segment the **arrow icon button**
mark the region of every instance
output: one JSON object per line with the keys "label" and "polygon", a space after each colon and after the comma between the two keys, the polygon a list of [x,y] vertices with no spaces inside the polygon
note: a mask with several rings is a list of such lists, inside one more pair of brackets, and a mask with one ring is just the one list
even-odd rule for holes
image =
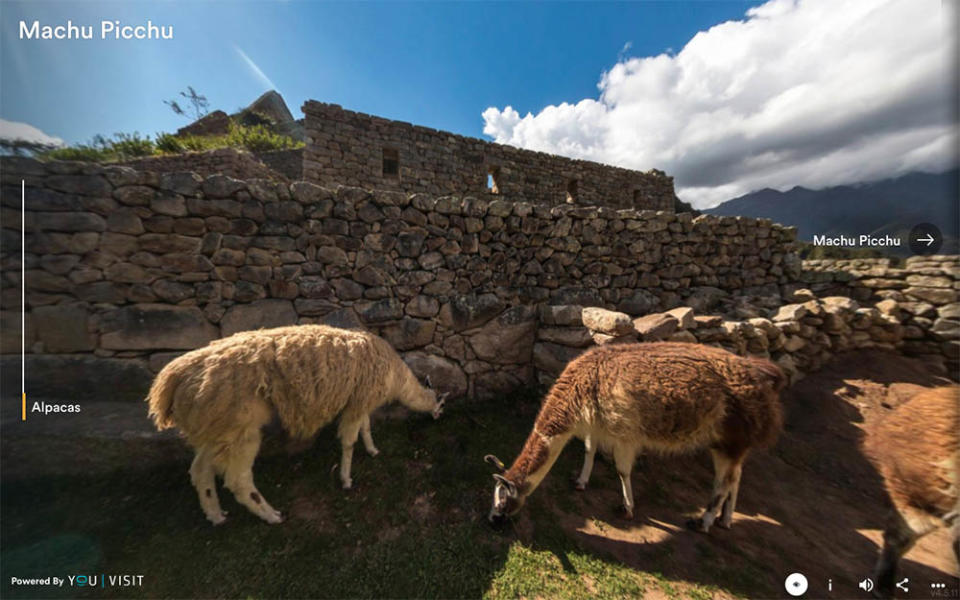
{"label": "arrow icon button", "polygon": [[912,228],[908,237],[910,250],[915,254],[924,255],[936,254],[940,249],[943,243],[943,236],[939,229],[935,225],[928,223],[921,223]]}

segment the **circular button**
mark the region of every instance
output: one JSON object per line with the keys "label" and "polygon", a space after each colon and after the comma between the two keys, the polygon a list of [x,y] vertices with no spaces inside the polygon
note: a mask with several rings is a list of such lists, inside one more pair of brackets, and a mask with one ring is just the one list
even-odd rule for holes
{"label": "circular button", "polygon": [[909,235],[909,245],[912,252],[919,255],[929,255],[936,254],[941,248],[943,241],[943,237],[939,228],[932,224],[928,223],[921,223],[912,228]]}
{"label": "circular button", "polygon": [[808,582],[806,577],[800,573],[792,573],[785,579],[785,589],[788,594],[795,597],[798,597],[804,594],[808,588]]}

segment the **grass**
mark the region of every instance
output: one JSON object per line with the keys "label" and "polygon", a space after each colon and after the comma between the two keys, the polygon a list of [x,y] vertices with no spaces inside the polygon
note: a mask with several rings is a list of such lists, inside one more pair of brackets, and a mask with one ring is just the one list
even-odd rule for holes
{"label": "grass", "polygon": [[304,143],[274,132],[265,124],[247,125],[233,122],[227,134],[204,136],[189,135],[181,136],[165,133],[158,133],[153,140],[150,136],[142,137],[137,131],[132,134],[116,133],[113,137],[95,136],[91,142],[41,152],[38,157],[45,160],[72,160],[94,162],[116,162],[146,157],[181,153],[193,151],[205,151],[223,148],[239,148],[254,152],[300,148]]}
{"label": "grass", "polygon": [[[376,421],[373,434],[382,454],[371,460],[358,443],[354,463],[355,491],[343,492],[330,469],[340,454],[331,428],[324,429],[311,451],[288,458],[279,439],[268,439],[254,470],[260,491],[289,518],[282,526],[269,526],[250,514],[221,488],[221,503],[230,514],[226,523],[216,528],[205,522],[186,472],[191,456],[178,440],[150,443],[167,444],[151,451],[170,455],[158,467],[128,451],[125,459],[116,459],[122,440],[105,440],[96,451],[116,462],[116,469],[99,474],[51,475],[2,482],[2,515],[2,598],[123,597],[222,597],[533,598],[638,597],[655,592],[655,596],[707,598],[728,591],[664,577],[653,560],[651,572],[633,569],[604,554],[589,550],[568,534],[547,505],[547,498],[569,496],[563,476],[549,477],[525,508],[532,531],[522,532],[515,525],[496,532],[485,521],[493,482],[481,456],[490,452],[511,460],[530,429],[538,398],[527,393],[496,404],[452,406],[439,422],[422,415]],[[83,588],[11,587],[9,579],[70,574],[144,575],[143,587]],[[557,464],[557,474],[572,471],[582,457],[568,449]],[[572,515],[564,502],[556,509]]]}

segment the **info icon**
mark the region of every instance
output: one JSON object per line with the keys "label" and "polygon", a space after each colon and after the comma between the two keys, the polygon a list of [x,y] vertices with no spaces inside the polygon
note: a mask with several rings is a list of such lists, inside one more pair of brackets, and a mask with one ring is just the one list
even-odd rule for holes
{"label": "info icon", "polygon": [[785,580],[785,589],[788,594],[795,597],[801,596],[808,590],[808,582],[806,577],[800,573],[791,573]]}
{"label": "info icon", "polygon": [[909,234],[909,246],[912,253],[919,255],[929,255],[936,254],[941,248],[943,241],[943,237],[939,228],[932,224],[928,223],[921,223],[912,228]]}

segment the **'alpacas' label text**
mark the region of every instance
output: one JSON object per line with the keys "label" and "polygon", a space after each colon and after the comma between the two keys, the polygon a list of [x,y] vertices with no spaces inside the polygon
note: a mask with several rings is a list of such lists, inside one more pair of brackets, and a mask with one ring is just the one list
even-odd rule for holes
{"label": "'alpacas' label text", "polygon": [[53,413],[81,413],[81,408],[79,404],[52,404],[44,402],[34,402],[31,408],[31,413],[36,413],[46,415]]}

